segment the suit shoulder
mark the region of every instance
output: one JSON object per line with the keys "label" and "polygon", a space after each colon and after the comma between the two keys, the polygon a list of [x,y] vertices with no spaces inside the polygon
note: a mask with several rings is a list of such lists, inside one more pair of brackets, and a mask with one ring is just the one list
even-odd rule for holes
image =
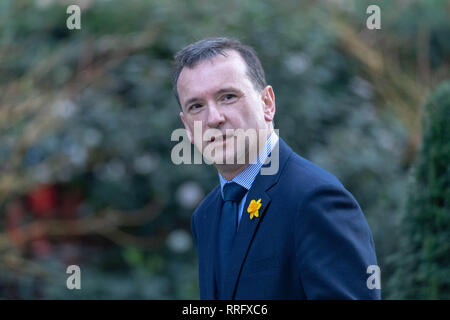
{"label": "suit shoulder", "polygon": [[289,160],[281,174],[280,179],[281,183],[278,190],[288,199],[295,199],[294,203],[298,209],[300,205],[304,205],[312,203],[311,201],[316,201],[320,198],[327,203],[332,199],[342,199],[347,204],[349,208],[360,207],[355,198],[334,175],[317,165],[293,152]]}
{"label": "suit shoulder", "polygon": [[290,157],[282,173],[280,178],[283,179],[283,184],[286,184],[296,189],[300,189],[306,192],[319,188],[322,186],[333,186],[339,189],[345,189],[341,182],[331,173],[322,168],[317,165],[293,152]]}

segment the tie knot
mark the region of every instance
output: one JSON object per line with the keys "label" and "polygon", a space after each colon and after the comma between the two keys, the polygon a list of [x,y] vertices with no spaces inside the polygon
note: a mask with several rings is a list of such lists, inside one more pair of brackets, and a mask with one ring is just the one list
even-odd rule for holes
{"label": "tie knot", "polygon": [[240,202],[241,200],[244,196],[247,191],[247,189],[234,182],[232,182],[224,185],[223,189],[224,201],[229,201]]}

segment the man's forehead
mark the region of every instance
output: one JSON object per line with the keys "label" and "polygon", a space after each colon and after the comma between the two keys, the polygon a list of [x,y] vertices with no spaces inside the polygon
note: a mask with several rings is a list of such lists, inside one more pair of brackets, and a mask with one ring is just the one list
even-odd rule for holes
{"label": "man's forehead", "polygon": [[230,50],[225,52],[226,56],[220,54],[208,59],[201,61],[192,68],[186,67],[183,68],[178,79],[177,85],[179,90],[195,90],[195,88],[201,88],[207,86],[219,85],[225,82],[235,82],[242,78],[242,77],[246,72],[246,66],[244,61],[240,55],[235,51]]}

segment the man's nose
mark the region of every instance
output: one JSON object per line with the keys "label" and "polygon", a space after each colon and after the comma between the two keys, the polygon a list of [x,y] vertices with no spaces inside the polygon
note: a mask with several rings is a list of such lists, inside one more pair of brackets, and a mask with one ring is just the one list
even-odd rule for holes
{"label": "man's nose", "polygon": [[225,120],[225,119],[223,115],[220,111],[216,104],[212,103],[211,103],[208,108],[208,114],[207,123],[210,128],[217,128],[221,126]]}

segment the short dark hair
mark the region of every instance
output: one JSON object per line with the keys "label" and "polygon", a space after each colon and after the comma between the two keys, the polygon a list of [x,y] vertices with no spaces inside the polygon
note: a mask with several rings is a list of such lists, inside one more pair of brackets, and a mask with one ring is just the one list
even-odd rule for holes
{"label": "short dark hair", "polygon": [[254,49],[247,45],[242,44],[239,40],[222,37],[216,37],[214,38],[206,38],[191,44],[182,49],[175,55],[175,59],[172,82],[173,82],[173,91],[178,103],[181,106],[177,90],[177,82],[180,74],[183,68],[186,67],[192,68],[201,61],[209,59],[220,54],[227,57],[225,50],[234,50],[238,52],[245,62],[247,66],[247,73],[255,89],[260,91],[266,87],[265,74],[260,61]]}

